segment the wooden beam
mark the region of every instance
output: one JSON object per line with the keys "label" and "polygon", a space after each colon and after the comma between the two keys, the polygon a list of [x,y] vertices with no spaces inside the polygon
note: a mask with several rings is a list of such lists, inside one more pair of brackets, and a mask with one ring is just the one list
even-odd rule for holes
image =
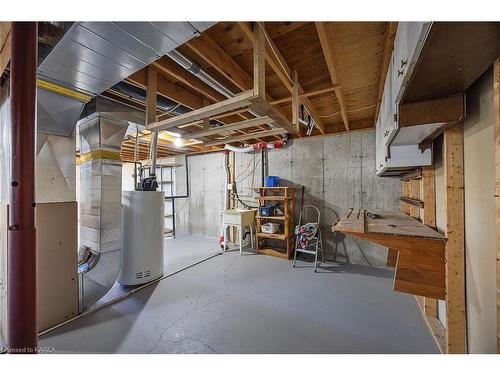
{"label": "wooden beam", "polygon": [[[436,229],[436,207],[435,182],[434,165],[429,166],[424,166],[422,169],[422,185],[424,206],[423,209],[423,223],[431,228]],[[438,316],[438,302],[436,299],[425,297],[424,300],[424,314],[437,318]]]}
{"label": "wooden beam", "polygon": [[[192,39],[185,44],[198,55],[213,68],[223,75],[239,88],[242,90],[254,89],[253,85],[254,81],[252,77],[231,58],[221,47],[206,34],[202,34],[200,37]],[[267,100],[271,101],[275,100],[267,93],[265,94]],[[285,114],[281,108],[277,105],[277,110],[281,112],[285,117]],[[251,40],[253,41],[253,31]]]}
{"label": "wooden beam", "polygon": [[286,134],[287,132],[286,130],[281,128],[274,129],[260,132],[250,133],[244,135],[240,135],[222,140],[213,141],[204,144],[207,146],[213,146],[217,145],[230,143],[234,142],[238,142],[251,139],[256,139],[260,137],[274,136],[280,134]]}
{"label": "wooden beam", "polygon": [[251,103],[249,107],[251,109],[257,113],[261,116],[267,116],[271,118],[276,125],[288,131],[288,132],[298,134],[298,131],[284,115],[274,107],[265,100],[259,97],[254,97],[256,98],[250,99]]}
{"label": "wooden beam", "polygon": [[331,33],[327,31],[327,23],[323,22],[316,22],[316,27],[325,59],[333,86],[334,86],[337,99],[339,103],[341,114],[346,131],[350,131],[349,120],[342,87],[338,71],[338,67],[335,53],[333,39]]}
{"label": "wooden beam", "polygon": [[157,89],[158,75],[157,71],[148,66],[147,73],[146,101],[146,124],[150,124],[155,122],[157,115],[156,111],[157,103]]}
{"label": "wooden beam", "polygon": [[[300,93],[300,89],[299,92],[299,96],[301,99],[308,98],[312,96],[316,96],[335,91],[333,87],[327,87],[327,88],[316,90],[312,90],[314,91]],[[292,98],[291,96],[283,98],[271,101],[270,100],[270,104],[274,105],[287,103],[291,102]]]}
{"label": "wooden beam", "polygon": [[[257,28],[261,29],[265,37],[266,43],[265,56],[266,60],[279,78],[293,95],[293,84],[292,71],[276,45],[265,28],[263,23],[257,23]],[[298,88],[299,97],[302,99],[302,103],[307,109],[314,121],[316,127],[321,134],[325,134],[325,127],[324,123],[319,116],[314,106],[307,96],[318,95],[327,92],[331,92],[333,88],[319,91],[312,94],[306,95],[299,81],[297,79],[296,84]],[[248,23],[243,22],[239,24],[247,36],[249,35],[249,27]],[[291,96],[289,100],[281,101],[270,101],[272,105],[293,101]]]}
{"label": "wooden beam", "polygon": [[465,98],[463,94],[459,94],[441,98],[411,103],[403,104],[399,106],[399,126],[404,127],[427,124],[438,123],[455,123],[462,120],[465,116]]}
{"label": "wooden beam", "polygon": [[374,122],[376,122],[378,117],[379,112],[383,94],[388,69],[392,59],[392,53],[394,46],[394,41],[397,29],[398,22],[388,22],[384,49],[384,53],[381,64],[380,71],[379,82],[377,94],[377,98],[375,114]]}
{"label": "wooden beam", "polygon": [[265,72],[265,57],[264,53],[265,49],[265,37],[262,28],[258,27],[254,27],[253,48],[253,83],[254,91],[255,95],[263,99],[267,98],[266,97]]}
{"label": "wooden beam", "polygon": [[221,102],[218,102],[178,116],[153,123],[147,126],[147,130],[164,130],[192,122],[201,120],[229,111],[239,108],[248,106],[252,103],[250,100],[255,98],[253,90],[249,90]]}
{"label": "wooden beam", "polygon": [[183,139],[198,139],[201,137],[217,134],[222,134],[226,132],[262,125],[272,122],[271,118],[267,117],[262,117],[250,119],[239,122],[234,123],[227,125],[214,128],[205,129],[197,132],[183,134],[181,137]]}
{"label": "wooden beam", "polygon": [[198,37],[192,39],[185,44],[221,74],[229,80],[241,90],[243,91],[253,87],[253,80],[222,48],[207,35],[204,33]]}
{"label": "wooden beam", "polygon": [[464,239],[464,180],[463,131],[462,122],[444,131],[444,157],[445,209],[445,217],[446,221],[445,234],[447,241],[445,246],[446,268],[445,275],[447,296],[446,297],[446,319],[447,323],[446,336],[446,343],[447,353],[461,354],[467,352],[466,333],[465,282]]}
{"label": "wooden beam", "polygon": [[298,130],[296,131],[300,131],[299,122],[299,113],[300,103],[299,99],[298,82],[298,75],[296,70],[295,70],[293,71],[292,72],[292,79],[294,83],[292,90],[292,126],[293,126]]}
{"label": "wooden beam", "polygon": [[0,22],[0,76],[2,76],[6,68],[10,61],[11,55],[11,22]]}
{"label": "wooden beam", "polygon": [[496,213],[496,247],[497,251],[496,264],[496,287],[497,295],[496,293],[497,317],[497,353],[500,353],[500,57],[494,62],[493,76],[494,92],[493,96],[494,106],[494,126],[495,148],[495,170],[496,176],[495,191]]}

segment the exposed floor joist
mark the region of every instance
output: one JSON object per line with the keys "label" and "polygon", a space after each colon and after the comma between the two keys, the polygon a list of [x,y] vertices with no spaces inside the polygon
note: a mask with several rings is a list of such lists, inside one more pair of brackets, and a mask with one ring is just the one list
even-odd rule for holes
{"label": "exposed floor joist", "polygon": [[345,128],[348,132],[350,130],[349,119],[347,112],[345,100],[337,66],[333,41],[332,34],[328,32],[326,23],[322,22],[316,22],[316,26],[320,42],[322,47],[325,60],[327,64],[333,86],[334,87],[336,96],[340,106],[341,113]]}

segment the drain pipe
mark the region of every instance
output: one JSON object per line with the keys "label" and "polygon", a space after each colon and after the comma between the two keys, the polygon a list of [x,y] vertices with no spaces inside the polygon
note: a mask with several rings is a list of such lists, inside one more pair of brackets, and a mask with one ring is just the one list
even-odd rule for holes
{"label": "drain pipe", "polygon": [[159,133],[158,131],[154,131],[151,135],[152,136],[151,140],[150,151],[150,155],[149,155],[151,162],[149,176],[150,174],[150,177],[156,176],[157,155],[158,139]]}
{"label": "drain pipe", "polygon": [[11,187],[8,265],[8,344],[10,353],[36,353],[37,342],[37,260],[35,214],[35,153],[36,125],[35,121],[36,107],[37,42],[37,22],[12,22],[12,38],[11,75],[10,79],[11,89],[11,124],[12,128]]}

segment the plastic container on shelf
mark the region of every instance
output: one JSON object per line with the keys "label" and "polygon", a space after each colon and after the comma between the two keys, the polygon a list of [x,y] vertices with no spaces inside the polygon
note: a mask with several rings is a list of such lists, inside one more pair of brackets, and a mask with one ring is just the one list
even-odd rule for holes
{"label": "plastic container on shelf", "polygon": [[267,176],[265,179],[265,187],[277,187],[279,186],[280,178],[277,176]]}
{"label": "plastic container on shelf", "polygon": [[277,223],[267,223],[260,226],[263,233],[266,233],[273,234],[279,231],[279,226],[281,226]]}
{"label": "plastic container on shelf", "polygon": [[273,205],[264,205],[259,207],[259,216],[265,216],[265,217],[269,216],[273,216],[274,212]]}

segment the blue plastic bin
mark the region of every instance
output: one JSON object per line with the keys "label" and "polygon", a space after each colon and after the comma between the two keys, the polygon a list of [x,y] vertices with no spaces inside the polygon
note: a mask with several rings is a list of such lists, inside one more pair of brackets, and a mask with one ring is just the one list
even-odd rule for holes
{"label": "blue plastic bin", "polygon": [[269,216],[273,216],[273,212],[274,210],[272,205],[265,205],[259,207],[259,216],[265,216],[265,217]]}
{"label": "blue plastic bin", "polygon": [[278,176],[267,176],[265,179],[265,187],[278,187],[280,179]]}

